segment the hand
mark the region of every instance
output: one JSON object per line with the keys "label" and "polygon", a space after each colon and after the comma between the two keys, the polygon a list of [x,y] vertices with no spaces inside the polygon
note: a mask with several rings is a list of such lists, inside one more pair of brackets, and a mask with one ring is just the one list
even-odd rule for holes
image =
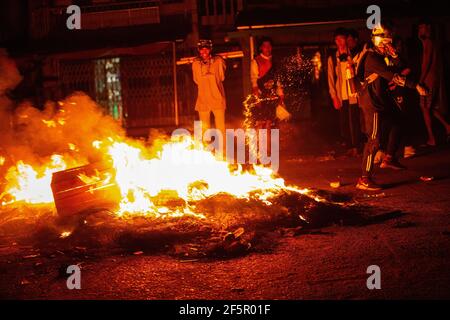
{"label": "hand", "polygon": [[391,57],[396,58],[398,57],[398,55],[396,51],[396,50],[391,43],[387,43],[386,45],[385,43],[385,47],[387,51],[387,52]]}
{"label": "hand", "polygon": [[388,83],[388,87],[390,91],[396,90],[394,89],[398,86],[393,82],[392,81]]}
{"label": "hand", "polygon": [[349,97],[356,98],[358,98],[358,92],[352,93],[350,92],[348,93]]}
{"label": "hand", "polygon": [[257,97],[259,97],[260,94],[259,89],[260,88],[256,87],[252,89],[253,96],[254,95]]}
{"label": "hand", "polygon": [[411,73],[411,69],[410,68],[406,68],[401,71],[401,75],[407,76]]}
{"label": "hand", "polygon": [[341,102],[337,99],[333,99],[333,105],[336,110],[338,110],[342,107]]}
{"label": "hand", "polygon": [[416,85],[416,89],[420,96],[424,96],[428,95],[428,89],[422,85],[418,84]]}

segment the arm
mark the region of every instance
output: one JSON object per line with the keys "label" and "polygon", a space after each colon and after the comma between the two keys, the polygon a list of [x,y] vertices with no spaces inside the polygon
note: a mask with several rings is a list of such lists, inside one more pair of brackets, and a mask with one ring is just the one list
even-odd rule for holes
{"label": "arm", "polygon": [[330,56],[328,59],[328,68],[327,72],[328,80],[329,93],[332,99],[334,100],[338,98],[337,96],[335,78],[335,70],[333,60],[334,59]]}
{"label": "arm", "polygon": [[218,76],[219,79],[222,83],[225,79],[226,64],[225,61],[222,57],[218,56],[217,59],[219,59]]}
{"label": "arm", "polygon": [[250,78],[253,92],[254,92],[259,89],[258,88],[257,82],[259,74],[259,70],[257,62],[253,59],[251,62],[250,69]]}
{"label": "arm", "polygon": [[279,96],[280,103],[283,104],[284,102],[284,92],[283,87],[280,81],[278,79],[277,84],[276,94]]}
{"label": "arm", "polygon": [[427,43],[423,42],[423,56],[421,68],[420,83],[423,83],[430,70],[431,65],[432,61],[432,44]]}
{"label": "arm", "polygon": [[367,57],[366,65],[368,68],[367,73],[372,74],[370,73],[375,73],[389,82],[393,82],[396,85],[403,87],[405,86],[409,88],[415,88],[417,84],[411,77],[407,77],[404,75],[393,73],[383,60],[379,57],[372,55]]}
{"label": "arm", "polygon": [[328,59],[328,71],[327,69],[328,75],[328,79],[329,93],[331,98],[333,102],[333,105],[335,109],[340,109],[341,107],[341,103],[338,96],[336,89],[335,68],[333,61],[333,57],[331,55]]}
{"label": "arm", "polygon": [[192,64],[192,70],[193,80],[198,86],[198,77],[197,64],[195,60]]}

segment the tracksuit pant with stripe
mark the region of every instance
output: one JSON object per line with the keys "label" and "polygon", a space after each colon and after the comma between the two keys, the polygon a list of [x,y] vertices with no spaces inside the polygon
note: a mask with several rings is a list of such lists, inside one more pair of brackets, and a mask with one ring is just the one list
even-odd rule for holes
{"label": "tracksuit pant with stripe", "polygon": [[363,113],[367,138],[363,153],[362,174],[363,177],[371,177],[373,170],[374,159],[376,153],[380,148],[380,142],[382,138],[382,134],[386,136],[387,142],[385,153],[394,157],[397,150],[398,150],[400,139],[400,119],[398,114],[395,110],[379,112],[369,108],[364,108]]}

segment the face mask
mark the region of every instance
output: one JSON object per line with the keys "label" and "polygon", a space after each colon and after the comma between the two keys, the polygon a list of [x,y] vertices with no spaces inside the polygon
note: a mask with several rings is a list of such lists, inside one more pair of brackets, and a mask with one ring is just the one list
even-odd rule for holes
{"label": "face mask", "polygon": [[396,58],[398,55],[395,48],[393,47],[392,43],[385,43],[385,48],[386,54],[394,58]]}

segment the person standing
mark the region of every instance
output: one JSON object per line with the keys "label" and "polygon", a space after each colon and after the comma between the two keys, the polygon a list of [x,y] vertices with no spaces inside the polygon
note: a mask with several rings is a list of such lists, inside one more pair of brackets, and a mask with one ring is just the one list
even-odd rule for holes
{"label": "person standing", "polygon": [[217,55],[212,55],[212,51],[213,45],[211,40],[200,40],[198,43],[198,52],[199,56],[195,59],[192,65],[193,79],[198,88],[198,94],[196,102],[195,109],[199,113],[199,118],[202,124],[202,131],[204,132],[210,128],[210,116],[212,111],[214,115],[215,128],[221,132],[223,139],[225,136],[225,119],[226,101],[223,83],[225,79],[226,64],[223,58]]}
{"label": "person standing", "polygon": [[347,42],[347,46],[352,57],[356,56],[362,49],[361,45],[360,47],[359,36],[358,31],[354,29],[348,29]]}
{"label": "person standing", "polygon": [[[417,117],[420,111],[417,103],[414,103],[413,99],[412,91],[406,88],[393,85],[390,88],[395,104],[397,105],[401,115],[401,125],[403,148],[403,157],[408,158],[415,155],[416,151],[413,145],[415,141],[417,129],[416,123]],[[410,75],[412,71],[411,67],[406,55],[404,41],[399,36],[395,36],[393,42],[394,48],[399,57],[394,62],[398,72],[406,76]],[[383,163],[381,163],[381,167],[383,167]]]}
{"label": "person standing", "polygon": [[[272,152],[272,133],[271,129],[277,125],[277,105],[284,105],[284,93],[279,76],[278,71],[272,57],[273,41],[268,37],[263,37],[260,42],[259,47],[259,54],[251,61],[250,72],[250,78],[252,86],[252,94],[262,100],[252,109],[251,116],[253,122],[258,133],[258,148],[251,148],[249,152],[261,162],[263,156],[261,146],[266,150],[266,155]],[[265,144],[261,139],[260,133],[265,131],[267,140]]]}
{"label": "person standing", "polygon": [[442,51],[436,38],[433,33],[431,22],[424,21],[419,24],[418,29],[418,36],[422,45],[422,51],[420,68],[420,83],[428,89],[429,93],[425,96],[420,97],[420,103],[428,136],[427,145],[432,146],[436,146],[436,141],[432,126],[432,116],[439,120],[444,127],[448,136],[450,136],[450,125],[446,120],[443,114],[447,108],[444,95],[443,80],[443,68]]}
{"label": "person standing", "polygon": [[400,87],[415,88],[421,96],[427,93],[425,88],[416,82],[409,76],[400,73],[396,73],[388,61],[399,58],[392,44],[393,38],[392,28],[387,25],[379,25],[372,30],[372,48],[368,48],[357,69],[357,74],[362,76],[364,83],[360,93],[360,104],[362,109],[367,137],[367,141],[364,147],[362,166],[362,174],[357,183],[356,188],[362,190],[376,191],[382,188],[372,180],[374,157],[380,146],[381,129],[390,135],[389,136],[386,149],[387,155],[384,160],[389,166],[396,166],[395,152],[398,147],[396,144],[399,140],[395,135],[399,133],[396,113],[397,109],[392,95],[389,89],[390,86],[395,85]]}
{"label": "person standing", "polygon": [[251,66],[250,75],[252,87],[252,93],[256,96],[263,99],[271,99],[261,102],[253,111],[253,116],[257,129],[266,129],[268,130],[275,125],[276,117],[276,109],[277,105],[283,104],[284,98],[284,91],[276,73],[276,67],[273,61],[272,56],[273,43],[271,39],[267,37],[263,37],[260,42],[259,49],[259,53],[251,62]]}
{"label": "person standing", "polygon": [[337,28],[334,34],[334,41],[337,47],[336,53],[328,57],[328,81],[329,93],[333,103],[334,108],[339,111],[339,118],[341,137],[344,141],[345,146],[349,148],[348,153],[352,155],[356,155],[358,146],[360,142],[360,119],[357,96],[352,93],[347,79],[349,70],[352,67],[350,51],[347,45],[347,40],[348,34],[346,29],[342,28]]}

